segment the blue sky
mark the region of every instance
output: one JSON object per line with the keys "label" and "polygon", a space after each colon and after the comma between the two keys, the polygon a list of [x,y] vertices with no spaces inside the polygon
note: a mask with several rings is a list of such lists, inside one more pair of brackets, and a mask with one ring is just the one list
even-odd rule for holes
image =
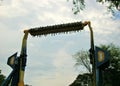
{"label": "blue sky", "polygon": [[[16,52],[20,53],[22,39],[23,35],[23,31],[24,29],[28,29],[34,27],[44,26],[51,25],[60,24],[78,21],[83,21],[83,22],[87,20],[91,21],[94,33],[95,45],[106,44],[113,43],[119,46],[120,38],[120,12],[118,12],[113,18],[112,14],[107,12],[106,7],[106,6],[95,2],[95,0],[86,0],[86,9],[77,15],[74,15],[71,9],[72,9],[72,3],[71,1],[67,2],[67,0],[36,0],[38,1],[30,0],[4,0],[1,5],[0,8],[0,41],[1,39],[0,46],[0,69],[2,69],[2,73],[7,76],[11,71],[11,69],[6,63],[9,56]],[[48,35],[47,37],[43,36],[39,38],[40,37],[31,37],[29,34],[28,43],[28,60],[25,75],[25,83],[27,83],[34,86],[66,86],[73,82],[78,74],[86,71],[85,69],[81,67],[79,71],[74,67],[75,61],[72,57],[75,53],[81,50],[87,50],[90,48],[89,37],[89,31],[88,27],[85,27],[84,30],[78,33],[64,34],[53,36]]]}

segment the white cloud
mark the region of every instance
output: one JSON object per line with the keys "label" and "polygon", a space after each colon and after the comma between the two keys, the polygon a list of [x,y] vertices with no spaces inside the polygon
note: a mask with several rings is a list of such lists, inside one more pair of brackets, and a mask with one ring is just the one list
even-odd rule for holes
{"label": "white cloud", "polygon": [[[72,83],[71,82],[76,78],[72,76],[73,77],[69,76],[69,74],[66,75],[65,74],[58,73],[53,75],[49,76],[49,79],[48,76],[47,77],[43,76],[43,77],[40,76],[36,78],[36,80],[32,81],[34,86],[42,85],[41,86],[49,86],[49,85],[52,85],[52,86],[67,86]],[[67,75],[68,75],[68,76]],[[65,76],[66,76],[66,77]]]}
{"label": "white cloud", "polygon": [[1,11],[0,16],[1,17],[13,18],[16,17],[23,16],[27,14],[27,10],[25,8],[24,10],[24,5],[21,5],[24,3],[20,0],[11,0],[11,3],[7,4],[3,4],[0,8]]}
{"label": "white cloud", "polygon": [[[54,63],[55,67],[60,68],[58,67],[64,68],[66,66],[70,66],[68,64],[71,57],[71,55],[70,55],[65,51],[67,50],[61,49],[59,51],[55,53],[55,57],[56,57],[54,60],[53,65]],[[72,63],[71,62],[71,64],[72,64]]]}

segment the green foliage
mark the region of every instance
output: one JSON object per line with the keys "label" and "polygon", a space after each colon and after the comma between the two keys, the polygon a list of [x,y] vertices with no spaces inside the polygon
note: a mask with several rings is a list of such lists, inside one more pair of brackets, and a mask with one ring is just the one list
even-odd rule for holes
{"label": "green foliage", "polygon": [[90,80],[91,74],[87,73],[83,74],[79,74],[74,82],[68,86],[86,86],[89,82],[90,84]]}
{"label": "green foliage", "polygon": [[73,0],[73,6],[72,11],[73,9],[75,15],[76,14],[81,11],[79,10],[83,10],[85,7],[85,6],[84,2],[85,4],[84,0]]}
{"label": "green foliage", "polygon": [[[120,86],[120,47],[114,45],[114,44],[111,44],[107,45],[100,45],[100,49],[101,48],[105,50],[109,53],[110,57],[110,65],[109,67],[104,69],[103,71],[102,69],[103,75],[103,86]],[[81,66],[79,65],[84,65],[84,67],[87,67],[83,64],[87,63],[87,65],[91,65],[90,64],[90,63],[88,64],[88,54],[87,56],[88,52],[86,51],[81,51],[77,53],[74,55],[75,61],[76,59],[76,64],[74,65]],[[81,74],[77,76],[81,76],[76,78],[76,80],[69,86],[78,86],[81,84],[78,84],[79,80],[82,80],[79,82],[84,83],[84,79],[85,78],[81,78],[86,76],[86,72],[85,74]],[[85,79],[88,83],[89,84],[91,84],[91,74],[90,72],[87,76],[90,78]],[[86,85],[84,84],[82,85],[80,86],[82,86]],[[92,85],[88,85],[90,86]],[[78,60],[80,61],[77,61]]]}
{"label": "green foliage", "polygon": [[101,49],[102,47],[103,49],[108,51],[110,56],[110,66],[103,71],[104,73],[104,82],[109,83],[111,83],[112,86],[120,86],[120,81],[119,83],[120,77],[120,47],[113,45],[115,44],[111,44],[109,45],[105,46],[107,45],[101,45]]}
{"label": "green foliage", "polygon": [[[113,13],[113,15],[115,10],[120,11],[120,0],[97,0],[95,1],[103,4],[107,3],[109,5],[107,7],[109,11]],[[85,1],[83,0],[73,0],[73,8],[72,9],[75,15],[76,14],[78,13],[85,8]]]}
{"label": "green foliage", "polygon": [[111,44],[109,45],[101,45],[101,48],[107,51],[108,51],[108,52],[110,56],[110,67],[109,68],[117,70],[115,71],[120,71],[120,47],[113,45],[115,44]]}
{"label": "green foliage", "polygon": [[5,76],[2,74],[1,73],[1,69],[0,72],[0,86],[1,86],[2,82],[5,80]]}
{"label": "green foliage", "polygon": [[114,7],[115,8],[120,11],[120,0],[96,0],[99,2],[104,4],[105,3],[109,3],[108,8],[109,10],[114,11]]}

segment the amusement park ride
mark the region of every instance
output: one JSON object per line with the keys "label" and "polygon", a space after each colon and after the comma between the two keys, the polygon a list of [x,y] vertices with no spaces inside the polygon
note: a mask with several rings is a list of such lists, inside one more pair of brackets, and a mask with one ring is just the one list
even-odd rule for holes
{"label": "amusement park ride", "polygon": [[[91,26],[91,22],[90,21],[86,21],[84,22],[78,22],[63,24],[56,25],[43,27],[32,28],[27,30],[24,30],[24,36],[22,42],[22,46],[20,56],[17,56],[17,53],[16,53],[8,58],[8,60],[7,64],[12,67],[13,70],[12,71],[10,74],[2,84],[2,86],[24,86],[24,78],[25,68],[27,60],[27,42],[28,34],[31,34],[33,36],[40,36],[45,35],[45,36],[50,34],[54,34],[56,35],[57,33],[61,33],[74,32],[79,31],[84,29],[84,27],[88,25],[88,26],[90,30],[90,45],[91,43],[90,47],[91,47],[89,51],[90,51],[90,61],[92,65],[92,85],[90,86],[100,86],[99,84],[100,78],[98,77],[100,74],[98,68],[99,70],[99,66],[100,66],[107,62],[108,60],[106,60],[106,53],[104,53],[104,51],[98,49],[98,54],[96,54],[94,46],[94,44],[93,31]],[[98,65],[97,64],[96,57],[98,57],[98,61],[101,63]],[[105,60],[106,62],[104,62],[104,58]]]}

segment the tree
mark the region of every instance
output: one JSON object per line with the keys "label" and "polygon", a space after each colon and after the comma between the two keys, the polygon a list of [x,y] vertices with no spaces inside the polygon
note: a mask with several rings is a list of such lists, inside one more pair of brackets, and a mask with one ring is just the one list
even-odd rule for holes
{"label": "tree", "polygon": [[75,66],[78,67],[81,65],[82,66],[86,68],[87,72],[91,73],[92,72],[89,59],[89,54],[88,56],[89,52],[85,51],[81,50],[83,51],[77,52],[74,56],[73,54],[73,58],[74,58],[76,62]]}
{"label": "tree", "polygon": [[115,44],[111,44],[109,45],[105,46],[107,45],[101,45],[101,48],[107,51],[108,51],[108,52],[110,56],[111,62],[109,68],[114,69],[117,71],[120,71],[120,47],[113,45]]}
{"label": "tree", "polygon": [[2,82],[5,80],[5,76],[2,74],[1,73],[1,69],[0,72],[0,86],[1,86]]}
{"label": "tree", "polygon": [[119,83],[120,77],[120,47],[113,45],[115,44],[111,44],[107,46],[103,45],[101,45],[101,49],[102,47],[103,49],[108,51],[110,56],[110,66],[103,71],[104,75],[103,73],[104,77],[104,81],[108,81],[107,82],[112,84],[112,86],[120,86],[120,81]]}
{"label": "tree", "polygon": [[[115,10],[120,11],[120,0],[97,0],[95,1],[103,4],[108,3],[106,4],[110,4],[107,6],[108,10],[110,10],[113,14]],[[85,0],[72,0],[73,2],[73,9],[71,9],[75,12],[73,13],[76,14],[78,13],[85,8]],[[68,1],[69,1],[70,0],[68,0]]]}
{"label": "tree", "polygon": [[80,74],[78,75],[75,81],[71,84],[68,86],[85,86],[89,83],[91,85],[92,78],[91,80],[92,74],[92,69],[90,63],[89,56],[89,52],[88,51],[84,51],[82,50],[73,55],[73,57],[75,60],[76,61],[75,66],[78,67],[82,66],[87,70],[85,71],[89,73]]}
{"label": "tree", "polygon": [[83,74],[79,74],[74,82],[68,86],[87,86],[88,82],[90,85],[91,79],[91,74],[87,73]]}
{"label": "tree", "polygon": [[[120,77],[120,47],[113,45],[115,44],[110,44],[108,45],[100,45],[101,48],[109,52],[110,58],[110,65],[107,69],[106,67],[102,72],[103,72],[103,83],[104,85],[102,86],[109,86],[107,85],[112,86],[120,86],[120,81],[119,83]],[[76,63],[75,66],[77,63],[77,66],[83,65],[85,66],[83,67],[87,67],[84,65],[85,62],[86,64],[87,62],[87,65],[91,65],[90,64],[90,63],[88,64],[88,59],[88,55],[87,55],[88,53],[86,51],[83,53],[82,54],[83,50],[82,52],[80,50],[79,54],[74,54],[76,55],[80,55],[76,57],[74,57],[76,61]],[[81,80],[80,82],[84,82],[84,79],[81,79],[81,78],[86,76],[86,73],[82,74],[79,74],[75,81],[69,86],[78,86],[75,84],[79,82],[79,80]],[[89,72],[87,75],[88,78],[87,79],[88,83],[89,82],[91,78],[91,74]],[[84,84],[82,85],[80,86],[82,86],[86,85]],[[84,59],[82,58],[87,58],[87,59]],[[85,57],[82,57],[83,56],[87,56]],[[80,61],[78,61],[76,60],[80,60]],[[81,63],[82,62],[84,62],[84,63]],[[87,69],[89,68],[86,68],[86,70]],[[83,59],[81,60],[81,58]],[[82,60],[85,60],[83,61],[82,61]]]}

